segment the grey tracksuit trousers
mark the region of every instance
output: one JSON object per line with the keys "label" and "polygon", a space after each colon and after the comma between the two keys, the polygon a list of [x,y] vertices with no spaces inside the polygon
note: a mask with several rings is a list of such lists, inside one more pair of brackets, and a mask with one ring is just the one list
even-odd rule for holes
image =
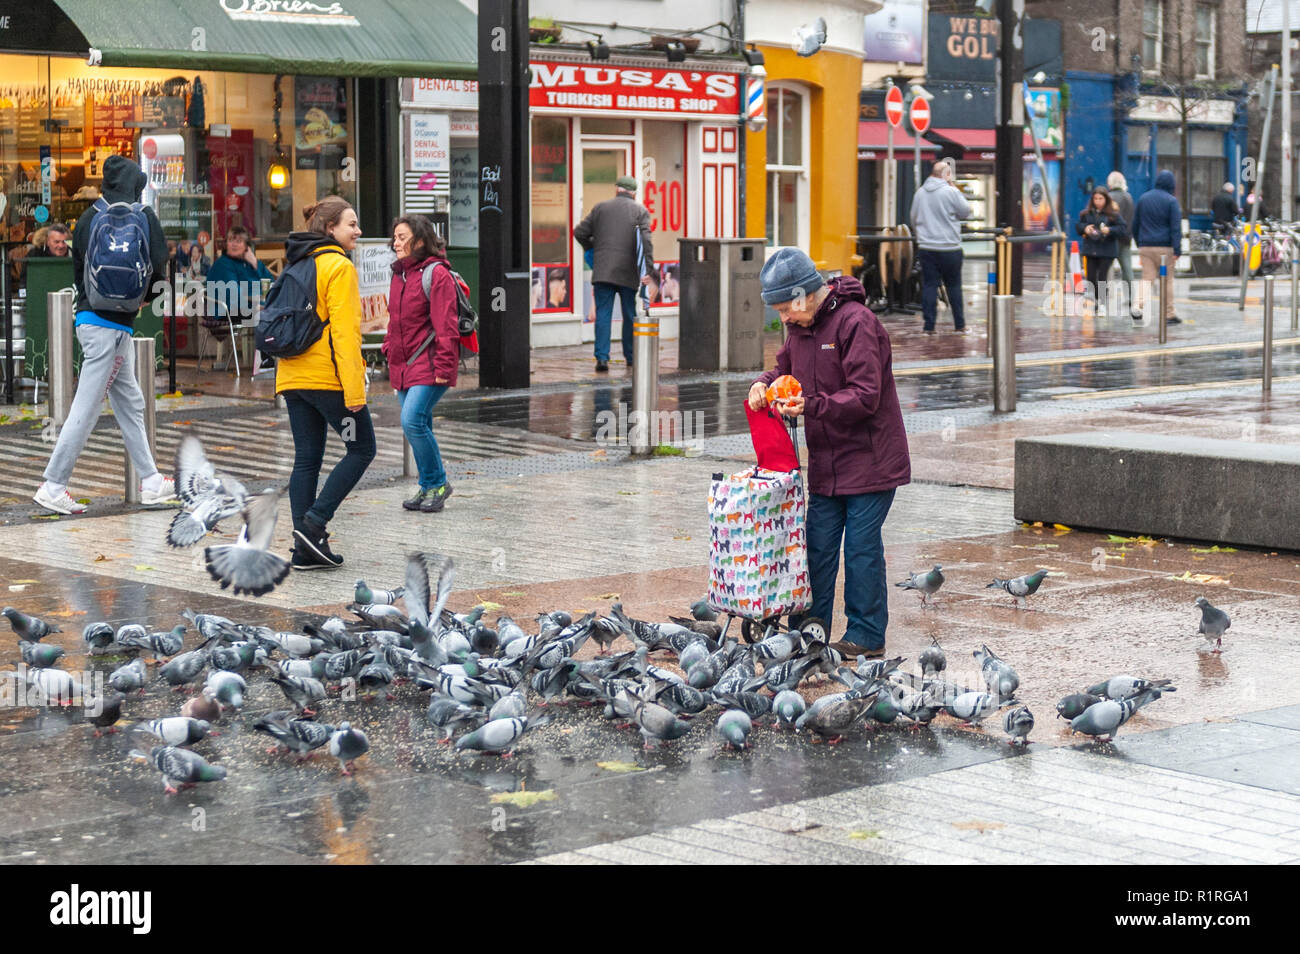
{"label": "grey tracksuit trousers", "polygon": [[105,397],[109,400],[129,454],[142,481],[158,472],[148,441],[143,418],[144,399],[134,372],[134,350],[131,336],[125,332],[83,323],[75,328],[84,357],[69,417],[59,432],[56,444],[44,473],[46,481],[65,485],[69,482],[74,466],[98,420]]}

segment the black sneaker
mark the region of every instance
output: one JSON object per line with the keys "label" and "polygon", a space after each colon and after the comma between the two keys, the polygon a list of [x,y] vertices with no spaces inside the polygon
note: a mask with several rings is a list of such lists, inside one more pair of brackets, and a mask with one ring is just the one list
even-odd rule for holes
{"label": "black sneaker", "polygon": [[595,370],[598,373],[607,373],[609,369],[607,362],[603,361],[596,361]]}
{"label": "black sneaker", "polygon": [[418,511],[426,495],[426,491],[422,488],[417,487],[415,494],[402,502],[402,507],[408,511]]}
{"label": "black sneaker", "polygon": [[1166,320],[1166,325],[1173,324],[1181,324],[1181,319],[1175,315],[1170,315]]}
{"label": "black sneaker", "polygon": [[304,551],[314,557],[316,566],[309,568],[336,568],[342,565],[344,561],[342,557],[333,553],[328,544],[328,533],[322,528],[307,522],[305,532],[295,529],[294,537],[298,544],[294,552]]}
{"label": "black sneaker", "polygon": [[303,571],[338,568],[339,564],[322,560],[301,544],[292,550],[290,564],[293,571]]}
{"label": "black sneaker", "polygon": [[440,512],[444,509],[446,500],[453,492],[449,480],[442,485],[425,492],[419,508],[422,513],[435,513]]}

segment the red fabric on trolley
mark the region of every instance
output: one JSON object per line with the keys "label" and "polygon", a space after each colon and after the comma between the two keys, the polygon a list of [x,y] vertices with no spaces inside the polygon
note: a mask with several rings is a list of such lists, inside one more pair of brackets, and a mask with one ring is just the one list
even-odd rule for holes
{"label": "red fabric on trolley", "polygon": [[799,470],[800,462],[785,420],[769,406],[755,412],[745,400],[744,405],[753,444],[757,457],[758,466],[766,470],[784,472]]}

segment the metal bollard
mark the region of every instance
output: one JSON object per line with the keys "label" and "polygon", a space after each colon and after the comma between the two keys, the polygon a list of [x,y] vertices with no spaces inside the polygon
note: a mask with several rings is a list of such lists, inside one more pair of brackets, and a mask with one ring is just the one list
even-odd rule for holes
{"label": "metal bollard", "polygon": [[402,473],[404,477],[409,477],[418,475],[418,467],[412,447],[404,434],[403,437],[403,466]]}
{"label": "metal bollard", "polygon": [[1162,255],[1160,259],[1160,263],[1156,286],[1156,300],[1158,331],[1158,342],[1163,344],[1167,342],[1167,325],[1165,315],[1165,278],[1167,273],[1166,258]]}
{"label": "metal bollard", "polygon": [[1264,279],[1263,347],[1262,391],[1266,393],[1271,392],[1273,347],[1274,279],[1274,275],[1266,275]]}
{"label": "metal bollard", "polygon": [[1300,259],[1293,258],[1291,262],[1290,281],[1290,294],[1291,316],[1290,331],[1295,332],[1300,331]]}
{"label": "metal bollard", "polygon": [[986,356],[992,357],[993,352],[994,300],[996,293],[997,272],[991,266],[987,273],[987,291]]}
{"label": "metal bollard", "polygon": [[73,385],[74,295],[71,290],[61,290],[47,294],[49,350],[49,382],[48,415],[58,428],[66,422],[73,401],[74,389]]}
{"label": "metal bollard", "polygon": [[1015,297],[1010,295],[997,295],[994,300],[994,319],[991,337],[992,341],[994,405],[995,412],[1010,412],[1016,409],[1015,353]]}
{"label": "metal bollard", "polygon": [[653,452],[659,435],[653,434],[658,401],[659,319],[656,314],[640,315],[634,321],[634,356],[632,402],[627,438],[631,455],[648,455]]}
{"label": "metal bollard", "polygon": [[[151,452],[156,452],[155,387],[155,339],[151,337],[133,337],[135,376],[144,397],[144,423]],[[125,499],[127,503],[136,504],[140,502],[140,484],[141,478],[129,454],[125,452]]]}

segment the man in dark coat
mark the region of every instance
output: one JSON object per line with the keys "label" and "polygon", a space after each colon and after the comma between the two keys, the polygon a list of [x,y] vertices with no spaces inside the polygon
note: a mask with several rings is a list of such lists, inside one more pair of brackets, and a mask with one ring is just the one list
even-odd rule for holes
{"label": "man in dark coat", "polygon": [[637,286],[649,283],[648,273],[654,266],[649,211],[636,200],[637,180],[630,175],[616,179],[616,197],[597,204],[572,233],[585,250],[594,250],[593,289],[596,311],[594,352],[597,372],[608,371],[613,300],[616,295],[620,298],[623,318],[622,331],[623,352],[629,369],[633,366],[633,327]]}
{"label": "man in dark coat", "polygon": [[760,272],[763,300],[777,310],[789,333],[777,356],[775,369],[765,373],[750,387],[749,404],[756,410],[766,405],[765,388],[780,375],[791,374],[801,383],[802,394],[779,409],[786,416],[804,415],[808,462],[807,486],[809,493],[806,532],[812,601],[811,613],[830,629],[842,542],[844,548],[846,632],[843,640],[831,645],[851,658],[862,654],[874,659],[884,655],[888,591],[881,529],[898,487],[910,481],[910,455],[892,371],[892,352],[886,329],[866,306],[863,286],[851,277],[838,277],[824,283],[809,256],[796,248],[778,248]]}
{"label": "man in dark coat", "polygon": [[1211,208],[1214,225],[1225,225],[1231,227],[1236,217],[1240,212],[1235,195],[1235,185],[1231,182],[1225,182],[1221,191],[1212,199]]}
{"label": "man in dark coat", "polygon": [[[1131,231],[1138,248],[1142,266],[1143,284],[1146,289],[1153,289],[1160,280],[1159,268],[1162,258],[1166,267],[1162,296],[1163,310],[1167,324],[1177,324],[1181,320],[1173,314],[1174,304],[1173,274],[1176,260],[1181,254],[1181,207],[1175,195],[1175,176],[1170,170],[1161,170],[1157,175],[1153,188],[1144,193],[1136,203]],[[1134,308],[1132,316],[1135,321],[1142,321],[1142,313]]]}

